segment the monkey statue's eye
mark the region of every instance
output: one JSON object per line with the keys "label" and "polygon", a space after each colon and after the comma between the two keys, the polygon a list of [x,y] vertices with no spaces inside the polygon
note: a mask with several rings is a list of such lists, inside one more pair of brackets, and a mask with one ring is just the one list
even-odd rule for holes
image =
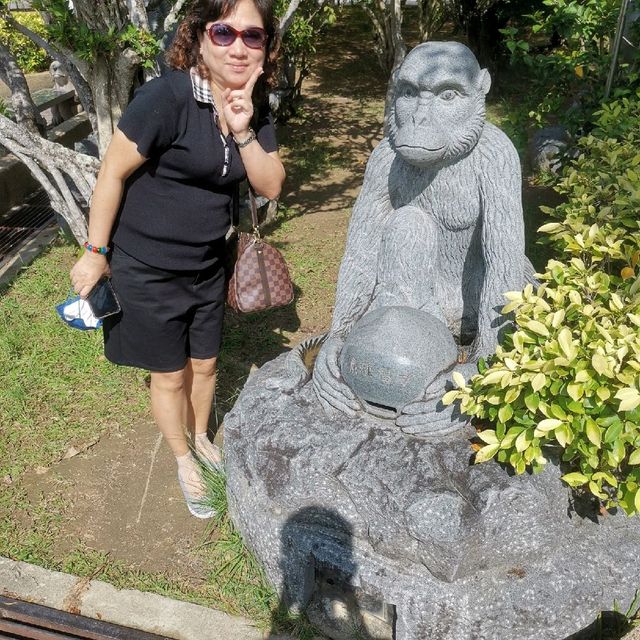
{"label": "monkey statue's eye", "polygon": [[401,97],[407,98],[411,98],[417,96],[417,88],[410,84],[403,84],[401,88],[399,93]]}
{"label": "monkey statue's eye", "polygon": [[445,101],[450,101],[454,99],[459,95],[458,92],[452,89],[447,89],[443,91],[439,94],[440,98]]}

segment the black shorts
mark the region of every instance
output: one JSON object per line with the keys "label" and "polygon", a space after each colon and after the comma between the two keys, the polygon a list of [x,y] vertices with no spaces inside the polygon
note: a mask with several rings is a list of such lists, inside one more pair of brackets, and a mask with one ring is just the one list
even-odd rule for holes
{"label": "black shorts", "polygon": [[205,359],[217,356],[220,348],[223,322],[225,284],[224,255],[225,245],[223,237],[214,264],[202,271],[168,271],[142,263],[115,246],[111,258],[112,283],[122,309],[121,313],[104,319],[103,330],[106,357],[112,362],[159,372],[177,371],[185,367],[188,358]]}

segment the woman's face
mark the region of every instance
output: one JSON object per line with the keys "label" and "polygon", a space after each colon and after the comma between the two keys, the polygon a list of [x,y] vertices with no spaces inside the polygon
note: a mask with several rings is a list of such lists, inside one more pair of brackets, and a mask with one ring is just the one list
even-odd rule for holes
{"label": "woman's face", "polygon": [[[210,74],[210,79],[222,90],[228,88],[241,90],[256,69],[264,65],[266,46],[260,49],[254,49],[247,47],[239,35],[230,46],[220,46],[213,44],[206,30],[199,38],[201,55]],[[212,24],[219,23],[225,23],[239,31],[252,27],[265,27],[262,19],[252,0],[239,0],[230,14],[213,22],[208,22],[205,27],[207,31]]]}

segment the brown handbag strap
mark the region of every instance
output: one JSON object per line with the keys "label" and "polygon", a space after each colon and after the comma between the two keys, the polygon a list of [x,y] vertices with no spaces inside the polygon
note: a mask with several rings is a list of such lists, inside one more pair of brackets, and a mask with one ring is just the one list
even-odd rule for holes
{"label": "brown handbag strap", "polygon": [[261,281],[263,292],[265,296],[265,301],[268,307],[272,305],[271,295],[263,252],[263,244],[259,232],[259,225],[257,213],[257,205],[255,195],[249,183],[249,201],[255,240],[256,244],[256,253],[258,265],[258,269]]}
{"label": "brown handbag strap", "polygon": [[258,231],[259,227],[257,211],[257,206],[256,199],[254,194],[253,189],[249,183],[249,200],[252,222],[252,224],[254,231]]}

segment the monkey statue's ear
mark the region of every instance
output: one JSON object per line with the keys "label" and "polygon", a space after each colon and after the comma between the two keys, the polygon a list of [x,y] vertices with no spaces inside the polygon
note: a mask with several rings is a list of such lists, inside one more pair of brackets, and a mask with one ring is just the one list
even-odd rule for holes
{"label": "monkey statue's ear", "polygon": [[476,81],[477,83],[477,87],[482,90],[484,95],[488,94],[491,86],[491,78],[489,73],[487,69],[482,69],[478,74]]}

